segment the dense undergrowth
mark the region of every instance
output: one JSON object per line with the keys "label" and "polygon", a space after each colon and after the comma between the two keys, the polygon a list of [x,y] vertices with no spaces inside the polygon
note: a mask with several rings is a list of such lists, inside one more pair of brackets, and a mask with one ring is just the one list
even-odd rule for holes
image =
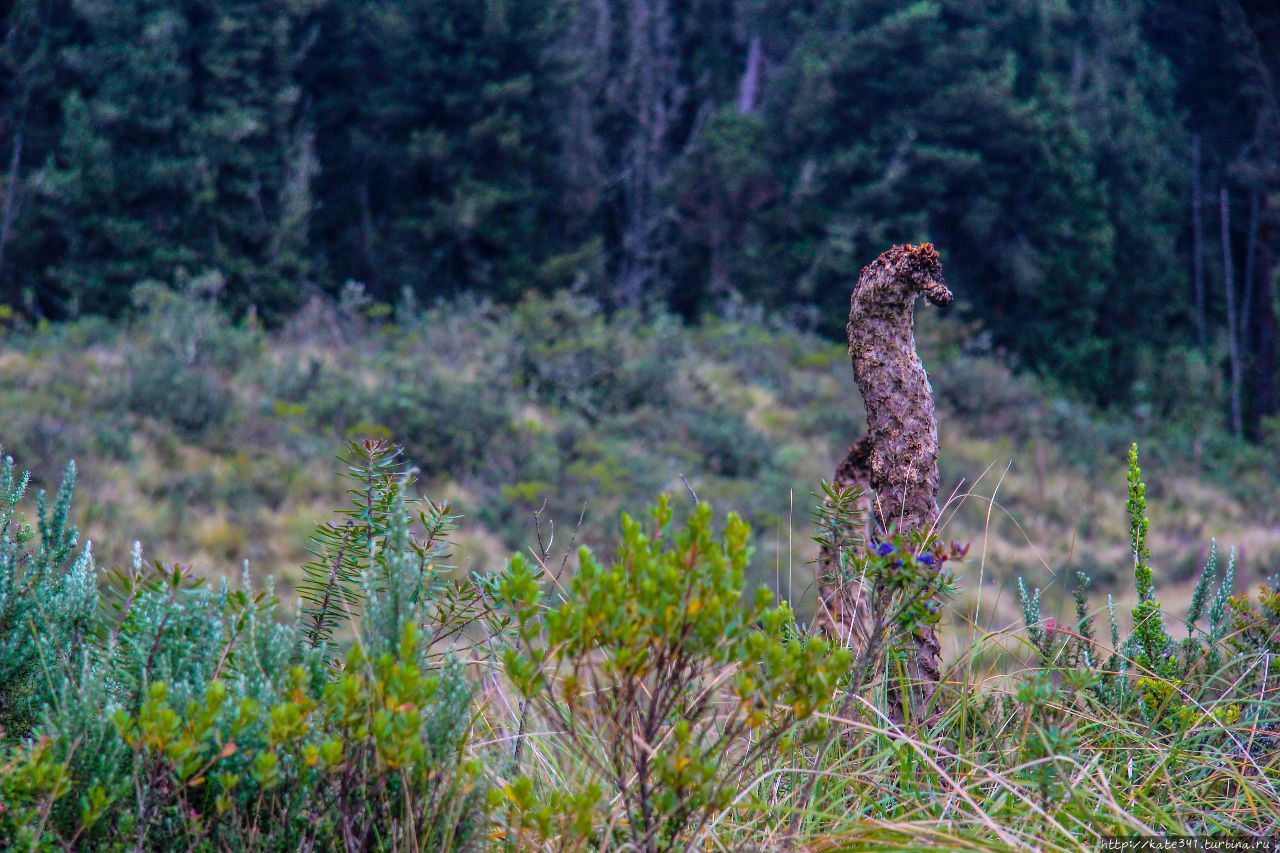
{"label": "dense undergrowth", "polygon": [[[126,568],[103,571],[71,522],[74,465],[52,499],[23,497],[28,483],[8,456],[0,468],[0,834],[16,849],[553,849],[1070,849],[1094,847],[1102,834],[1272,834],[1280,823],[1279,578],[1250,595],[1235,592],[1236,553],[1210,552],[1184,619],[1160,603],[1145,486],[1134,447],[1128,460],[1127,541],[1136,596],[1132,631],[1121,629],[1113,604],[1091,599],[1087,574],[1077,574],[1075,619],[1042,617],[1039,590],[1022,596],[1026,625],[980,634],[968,654],[949,661],[944,683],[927,709],[893,708],[912,632],[938,616],[930,601],[954,588],[952,567],[966,549],[913,535],[868,542],[831,537],[852,495],[829,492],[816,511],[818,535],[839,551],[838,566],[871,589],[870,642],[858,649],[839,648],[808,631],[787,603],[747,581],[753,557],[749,525],[735,512],[719,522],[707,501],[663,497],[645,517],[622,516],[614,546],[598,552],[548,540],[497,569],[459,576],[448,563],[458,520],[448,506],[419,497],[414,475],[388,442],[372,439],[347,445],[349,508],[315,531],[298,612],[280,604],[270,581],[208,584],[183,567],[150,562],[137,544]],[[1009,645],[1000,667],[978,661]]]}
{"label": "dense undergrowth", "polygon": [[[1192,400],[1166,380],[1128,412],[1093,413],[1006,369],[974,329],[926,320],[918,332],[941,412],[944,543],[899,536],[867,544],[835,534],[850,497],[817,487],[862,421],[843,348],[737,305],[694,327],[661,313],[603,315],[592,301],[566,294],[503,308],[463,301],[429,308],[372,305],[353,287],[341,304],[315,302],[280,332],[230,322],[215,308],[216,278],[181,292],[140,286],[133,319],[10,331],[0,363],[4,450],[36,469],[31,483],[7,460],[0,476],[0,836],[19,849],[739,849],[756,846],[824,849],[1093,847],[1101,834],[1276,831],[1280,580],[1243,592],[1276,568],[1275,459],[1222,437],[1219,390]],[[864,647],[843,650],[812,634],[813,539],[840,551],[839,570],[875,591]],[[948,648],[944,683],[927,709],[904,707],[902,651],[921,624],[937,624]],[[1131,434],[1142,436],[1147,477],[1131,456],[1127,486],[1119,460]],[[333,477],[333,450],[345,442],[343,477]],[[627,515],[667,492],[651,512]],[[1185,378],[1195,364],[1164,367]]]}
{"label": "dense undergrowth", "polygon": [[[662,492],[689,493],[749,521],[757,554],[748,575],[793,602],[806,622],[812,607],[810,496],[865,425],[844,348],[781,319],[732,302],[694,327],[660,311],[605,315],[594,301],[567,293],[504,306],[462,300],[431,306],[373,304],[353,285],[339,304],[315,300],[282,331],[229,321],[216,305],[221,282],[210,275],[177,292],[154,284],[137,288],[132,318],[7,330],[0,360],[0,442],[32,469],[36,484],[54,490],[65,458],[81,464],[77,522],[107,565],[127,565],[133,540],[145,542],[150,555],[215,577],[245,560],[276,572],[286,599],[300,582],[311,528],[341,498],[331,459],[345,437],[385,437],[404,443],[427,488],[467,519],[455,537],[456,561],[464,569],[491,566],[541,534],[606,550],[620,532],[619,515]],[[1070,608],[1070,580],[1077,569],[1089,571],[1097,589],[1124,595],[1123,481],[1114,464],[1132,438],[1140,438],[1153,481],[1150,505],[1164,535],[1151,544],[1173,599],[1186,603],[1212,536],[1237,544],[1242,577],[1263,578],[1280,554],[1280,521],[1274,500],[1276,446],[1253,448],[1230,439],[1222,423],[1224,393],[1207,364],[1187,362],[1133,366],[1145,389],[1127,410],[1097,413],[1007,369],[979,330],[927,315],[917,331],[939,404],[947,536],[976,543],[983,557],[960,596],[966,608],[982,602],[982,624],[1008,624],[1019,617],[1012,579],[1023,574],[1045,587],[1046,606]]]}

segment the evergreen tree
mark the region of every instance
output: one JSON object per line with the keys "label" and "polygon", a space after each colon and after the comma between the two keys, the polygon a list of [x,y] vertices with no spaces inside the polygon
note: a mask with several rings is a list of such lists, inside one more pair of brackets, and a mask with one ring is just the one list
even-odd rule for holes
{"label": "evergreen tree", "polygon": [[[1280,8],[1267,0],[1180,0],[1170,3],[1148,1],[1142,19],[1144,37],[1153,49],[1168,60],[1185,126],[1200,140],[1204,155],[1202,206],[1216,210],[1220,188],[1227,188],[1230,231],[1227,247],[1211,237],[1201,246],[1198,238],[1185,241],[1208,272],[1206,318],[1212,337],[1220,338],[1232,324],[1238,326],[1239,339],[1234,342],[1244,379],[1242,391],[1247,433],[1256,439],[1265,436],[1267,420],[1280,413],[1276,319],[1280,309],[1280,288],[1277,284],[1277,260],[1280,249],[1280,82]],[[1234,261],[1236,318],[1226,318],[1226,285],[1213,258],[1221,257],[1225,248]]]}
{"label": "evergreen tree", "polygon": [[59,251],[47,253],[41,281],[42,307],[49,312],[115,311],[127,304],[129,288],[137,281],[219,269],[228,277],[235,301],[272,310],[289,307],[306,273],[305,225],[310,206],[308,182],[315,167],[295,71],[305,53],[311,0],[165,3],[148,0],[75,0],[75,10],[87,34],[87,42],[64,49],[61,59],[75,83],[62,104],[60,139],[41,176],[38,218]]}
{"label": "evergreen tree", "polygon": [[[1259,439],[1279,409],[1276,264],[1280,227],[1280,8],[1263,0],[948,0],[689,0],[181,0],[11,0],[0,15],[0,300],[32,317],[123,311],[136,282],[222,274],[231,306],[282,318],[312,284],[336,292],[348,279],[366,283],[373,298],[393,302],[407,286],[422,297],[466,289],[507,301],[531,288],[590,287],[614,306],[662,300],[692,318],[735,296],[821,317],[836,337],[858,269],[891,243],[929,239],[940,244],[961,305],[1015,356],[1103,403],[1125,399],[1140,382],[1154,399],[1180,359],[1214,357],[1231,325],[1247,432]],[[1231,225],[1225,247],[1191,234],[1191,137],[1202,140],[1201,209],[1226,186]],[[1230,325],[1218,263],[1225,248],[1237,271]],[[1194,266],[1204,287],[1198,300],[1187,274]]]}
{"label": "evergreen tree", "polygon": [[471,2],[464,0],[355,0],[327,5],[322,21],[322,41],[310,71],[309,88],[316,96],[319,149],[324,168],[318,184],[325,203],[317,215],[316,230],[332,280],[360,279],[380,298],[392,299],[406,286],[424,295],[472,288],[504,299],[516,296],[534,280],[534,271],[559,253],[561,227],[555,204],[558,70],[548,50],[565,23],[558,1],[547,0]]}
{"label": "evergreen tree", "polygon": [[59,140],[62,99],[69,82],[66,70],[59,60],[61,52],[84,37],[77,17],[72,13],[70,0],[16,0],[0,8],[0,302],[14,307],[37,306],[46,295],[35,259],[50,256],[50,232],[32,216],[41,185],[41,167]]}
{"label": "evergreen tree", "polygon": [[[1169,258],[1172,243],[1160,219],[1176,201],[1176,184],[1164,174],[1147,183],[1162,159],[1145,169],[1119,170],[1147,162],[1144,154],[1127,147],[1119,167],[1102,161],[1119,146],[1089,130],[1074,53],[1062,57],[1060,45],[1089,25],[1085,15],[1050,3],[1015,8],[987,2],[895,4],[859,1],[818,6],[801,29],[803,35],[768,92],[763,129],[755,132],[765,149],[747,170],[737,163],[721,170],[726,178],[749,176],[772,163],[779,201],[756,217],[754,244],[739,251],[731,277],[747,292],[767,297],[786,287],[786,300],[817,303],[834,326],[857,270],[885,244],[929,238],[941,243],[948,258],[948,276],[973,312],[987,321],[999,342],[1094,394],[1113,393],[1125,338],[1108,330],[1118,308],[1153,278],[1148,271],[1142,283],[1116,263],[1119,235],[1153,244],[1157,257]],[[1118,107],[1145,119],[1137,133],[1148,134],[1169,111],[1166,83],[1156,75]],[[1111,211],[1108,200],[1135,192],[1141,200]],[[1163,292],[1171,279],[1158,274],[1150,286]],[[1150,327],[1159,330],[1164,316],[1155,316]],[[1120,338],[1115,356],[1108,347]]]}

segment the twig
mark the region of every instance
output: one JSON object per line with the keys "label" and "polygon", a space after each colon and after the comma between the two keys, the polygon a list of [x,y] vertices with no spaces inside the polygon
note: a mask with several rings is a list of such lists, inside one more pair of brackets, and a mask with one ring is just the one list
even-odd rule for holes
{"label": "twig", "polygon": [[679,476],[692,496],[695,506],[699,506],[699,498],[688,480],[684,474],[680,472]]}

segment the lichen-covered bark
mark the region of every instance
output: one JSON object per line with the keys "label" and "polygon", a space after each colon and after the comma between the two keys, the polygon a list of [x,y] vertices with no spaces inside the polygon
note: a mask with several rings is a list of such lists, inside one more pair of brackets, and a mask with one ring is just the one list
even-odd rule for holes
{"label": "lichen-covered bark", "polygon": [[[936,499],[939,484],[937,427],[931,388],[914,343],[914,300],[923,294],[934,305],[947,306],[953,298],[941,276],[940,258],[931,244],[917,246],[895,246],[864,268],[853,292],[847,333],[854,374],[865,404],[870,445],[870,480],[874,495],[874,513],[878,526],[906,531],[917,528],[929,531],[937,521],[939,511]],[[940,647],[932,629],[917,631],[915,656],[909,673],[919,692],[912,700],[927,701],[940,678]]]}
{"label": "lichen-covered bark", "polygon": [[[865,602],[865,592],[857,587],[851,588],[840,580],[838,553],[825,543],[820,549],[818,561],[818,579],[819,603],[816,625],[825,633],[847,647],[859,647],[865,639],[859,630],[862,626],[861,616]],[[864,494],[860,502],[870,518],[870,497],[872,493],[870,467],[871,443],[869,437],[864,436],[853,443],[845,457],[837,464],[831,485],[841,489],[860,487]]]}

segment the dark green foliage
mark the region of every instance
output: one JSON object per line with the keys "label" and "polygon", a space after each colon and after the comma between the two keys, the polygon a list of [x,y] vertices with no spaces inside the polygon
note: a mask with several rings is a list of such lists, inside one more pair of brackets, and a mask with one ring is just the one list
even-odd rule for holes
{"label": "dark green foliage", "polygon": [[40,308],[53,314],[122,310],[129,287],[141,280],[218,270],[231,282],[232,302],[277,310],[297,303],[297,285],[309,270],[307,223],[311,211],[310,182],[316,167],[313,136],[296,76],[313,40],[307,19],[317,4],[309,0],[277,2],[196,3],[181,7],[141,0],[121,4],[79,0],[54,19],[72,21],[74,37],[49,45],[45,59],[62,77],[56,142],[39,154],[42,169],[31,176],[29,223],[42,230],[46,255],[31,277]]}
{"label": "dark green foliage", "polygon": [[1022,362],[1105,404],[1139,397],[1154,410],[1195,419],[1221,384],[1222,283],[1211,274],[1198,299],[1187,275],[1195,253],[1203,270],[1223,247],[1188,237],[1191,136],[1203,138],[1203,189],[1229,188],[1236,210],[1229,236],[1242,273],[1244,407],[1251,437],[1261,442],[1280,401],[1275,364],[1274,223],[1277,24],[1274,6],[1255,0],[956,2],[717,0],[492,0],[235,0],[172,5],[149,0],[15,0],[0,17],[0,282],[3,321],[124,312],[134,283],[221,273],[231,311],[281,321],[315,289],[334,294],[356,281],[387,305],[407,290],[424,302],[466,289],[510,305],[529,291],[573,287],[614,306],[660,301],[684,316],[719,313],[740,294],[838,333],[843,298],[860,267],[891,243],[929,238],[940,245],[963,310]]}
{"label": "dark green foliage", "polygon": [[503,300],[517,297],[527,288],[538,267],[551,261],[566,242],[555,192],[559,110],[563,107],[562,63],[549,53],[565,27],[565,4],[551,0],[481,3],[464,0],[360,0],[325,3],[319,15],[315,56],[300,81],[314,101],[321,172],[316,187],[325,204],[317,210],[312,234],[338,282],[349,277],[367,283],[375,297],[388,302],[406,287],[425,295],[476,289]]}

